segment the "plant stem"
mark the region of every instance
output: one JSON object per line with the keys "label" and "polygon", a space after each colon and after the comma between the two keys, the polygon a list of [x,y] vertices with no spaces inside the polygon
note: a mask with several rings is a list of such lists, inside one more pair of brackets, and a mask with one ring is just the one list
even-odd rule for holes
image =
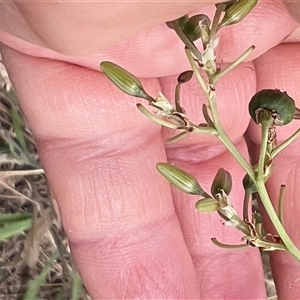
{"label": "plant stem", "polygon": [[247,244],[232,245],[226,244],[220,242],[215,238],[211,238],[211,241],[216,245],[222,248],[229,249],[235,249],[248,248],[251,247]]}
{"label": "plant stem", "polygon": [[287,251],[291,254],[300,262],[300,252],[294,244],[288,235],[278,217],[269,197],[268,193],[265,186],[264,179],[255,182],[257,189],[257,191],[259,195],[265,209],[273,225],[281,239]]}
{"label": "plant stem", "polygon": [[278,205],[278,217],[282,225],[284,225],[284,209],[283,209],[284,207],[283,202],[284,204],[285,189],[285,185],[281,185],[280,190]]}
{"label": "plant stem", "polygon": [[42,169],[36,169],[32,170],[16,170],[4,171],[0,171],[0,177],[7,178],[5,177],[18,176],[23,176],[36,175],[40,175],[44,174],[44,170]]}
{"label": "plant stem", "polygon": [[249,211],[249,204],[250,196],[252,195],[249,190],[250,189],[246,189],[245,191],[243,205],[243,218],[244,222],[249,222],[248,209]]}
{"label": "plant stem", "polygon": [[195,57],[200,61],[202,61],[202,55],[197,48],[185,35],[182,31],[182,30],[179,25],[177,21],[173,21],[175,22],[172,22],[173,27],[175,31],[178,36],[182,41],[186,47],[188,47]]}
{"label": "plant stem", "polygon": [[253,45],[250,47],[238,58],[221,71],[217,73],[213,76],[211,76],[211,83],[214,85],[223,77],[228,73],[231,71],[247,58],[253,51],[255,48],[255,46]]}
{"label": "plant stem", "polygon": [[277,155],[284,149],[289,145],[295,140],[296,140],[296,138],[300,136],[300,128],[286,140],[280,145],[274,149],[271,153],[271,157],[272,159]]}
{"label": "plant stem", "polygon": [[220,3],[216,5],[217,8],[214,17],[213,22],[211,28],[210,37],[210,41],[214,38],[217,32],[219,21],[222,13],[226,7],[226,3]]}
{"label": "plant stem", "polygon": [[273,121],[273,119],[271,115],[267,112],[266,111],[262,111],[259,117],[262,128],[261,138],[261,142],[257,172],[257,179],[258,181],[264,179],[265,171],[265,162],[267,150],[269,134],[269,130],[272,125]]}
{"label": "plant stem", "polygon": [[252,179],[254,180],[254,172],[251,166],[245,159],[237,149],[226,134],[223,129],[220,123],[217,110],[215,98],[215,94],[208,86],[201,75],[197,66],[193,58],[189,49],[186,49],[187,56],[192,67],[195,75],[208,100],[211,113],[214,122],[215,130],[216,128],[218,138],[219,138],[228,150],[235,158]]}

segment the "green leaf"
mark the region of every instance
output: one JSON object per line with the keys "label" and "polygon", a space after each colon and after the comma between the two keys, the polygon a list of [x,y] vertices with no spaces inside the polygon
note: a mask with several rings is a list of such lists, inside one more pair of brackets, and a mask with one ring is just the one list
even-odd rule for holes
{"label": "green leaf", "polygon": [[14,213],[12,214],[4,214],[0,213],[0,225],[6,224],[13,223],[17,221],[23,221],[21,220],[31,219],[31,214]]}
{"label": "green leaf", "polygon": [[77,269],[73,270],[72,275],[72,294],[71,299],[74,300],[79,300],[81,296],[82,292],[82,290],[83,286],[82,281],[80,276],[76,270]]}
{"label": "green leaf", "polygon": [[222,168],[220,168],[217,173],[213,181],[211,188],[211,192],[213,196],[217,196],[215,195],[222,193],[223,190],[227,196],[228,195],[229,195],[231,191],[232,187],[232,178],[230,173],[224,169]]}
{"label": "green leaf", "polygon": [[25,295],[24,300],[30,300],[37,299],[37,295],[39,290],[41,286],[45,281],[46,277],[53,265],[55,261],[58,257],[58,252],[55,252],[51,257],[39,275],[36,276],[34,280],[30,283],[29,287]]}
{"label": "green leaf", "polygon": [[25,140],[24,136],[23,127],[23,122],[21,117],[19,113],[15,107],[13,105],[12,107],[12,122],[13,130],[15,133],[18,141],[23,151],[28,153],[28,151]]}
{"label": "green leaf", "polygon": [[157,163],[156,167],[160,174],[161,174],[171,183],[184,192],[190,194],[198,195],[202,195],[203,191],[203,190],[196,179],[191,175],[185,171],[179,168],[167,163]]}
{"label": "green leaf", "polygon": [[28,229],[32,226],[32,222],[31,218],[27,218],[27,219],[16,221],[7,225],[4,225],[0,227],[0,241],[4,241],[9,238],[18,234],[19,234]]}

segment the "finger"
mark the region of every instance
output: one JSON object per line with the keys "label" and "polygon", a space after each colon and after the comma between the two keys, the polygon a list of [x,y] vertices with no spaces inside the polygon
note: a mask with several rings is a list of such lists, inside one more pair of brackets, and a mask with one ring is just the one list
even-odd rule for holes
{"label": "finger", "polygon": [[[275,158],[274,163],[274,170],[272,175],[268,182],[268,187],[269,193],[276,210],[278,206],[279,191],[281,184],[286,185],[286,191],[284,205],[284,225],[290,237],[299,248],[300,246],[299,216],[300,210],[297,200],[297,196],[300,192],[299,187],[299,140],[291,145]],[[299,44],[283,44],[271,50],[255,61],[257,76],[257,90],[268,88],[277,88],[288,93],[292,97],[296,100],[299,107],[300,91],[299,85],[300,73],[300,65]],[[299,263],[289,254],[280,252],[276,252],[271,255],[273,271],[279,298],[284,299],[297,299],[300,291],[300,272]],[[282,142],[296,130],[299,126],[299,122],[295,121],[294,122],[276,130],[277,134],[278,143]],[[252,123],[250,127],[250,133],[253,140],[259,146],[259,128]],[[267,224],[267,230],[272,231],[269,221]]]}
{"label": "finger", "polygon": [[[163,23],[191,11],[207,14],[212,19],[215,11],[214,4],[203,6],[196,2],[168,2],[154,5],[153,3],[127,3],[115,10],[114,3],[88,3],[76,2],[67,6],[63,3],[31,3],[27,2],[17,2],[26,13],[21,15],[20,11],[6,2],[0,4],[0,41],[21,52],[34,56],[50,58],[69,62],[97,70],[99,69],[99,62],[109,60],[121,65],[139,77],[160,77],[177,74],[190,67],[185,56],[182,43],[173,31]],[[250,59],[257,57],[286,38],[299,24],[290,16],[281,0],[271,1],[266,0],[260,2],[250,15],[240,23],[223,29],[220,33],[220,39],[218,51],[218,62],[229,62],[234,60],[253,44],[256,48]],[[27,23],[26,17],[30,18],[30,24],[43,34],[43,42]],[[128,16],[132,23],[121,22],[124,16]],[[117,39],[118,44],[111,47],[107,46]],[[113,30],[111,33],[109,23],[114,23]],[[61,18],[59,23],[55,21],[59,15]],[[127,33],[134,36],[127,39]],[[88,17],[83,24],[80,20]],[[199,40],[197,45],[201,46]],[[133,5],[136,9],[131,9]],[[110,40],[106,41],[107,36]]]}
{"label": "finger", "polygon": [[[194,206],[199,197],[187,195],[173,188],[173,196],[176,210],[186,242],[192,257],[198,275],[201,294],[201,299],[265,299],[265,292],[262,268],[260,255],[258,249],[228,250],[219,248],[211,242],[211,238],[215,237],[225,244],[242,244],[243,233],[222,224],[219,215],[215,213],[207,214],[198,212]],[[188,137],[166,146],[169,161],[189,172],[197,178],[201,186],[209,193],[212,181],[219,168],[224,168],[230,172],[233,178],[233,190],[229,197],[238,213],[242,219],[243,195],[242,179],[245,173],[217,138],[191,133]],[[255,70],[252,63],[247,63],[240,66],[219,82],[216,88],[217,94],[217,105],[222,125],[225,131],[247,160],[247,149],[243,136],[249,122],[249,117],[246,104],[256,88]],[[182,86],[181,97],[181,105],[186,109],[186,113],[193,122],[197,124],[205,122],[201,110],[203,104],[208,102],[195,79]],[[168,77],[160,80],[163,93],[170,99],[174,99],[174,93],[176,81],[176,77]],[[163,133],[166,138],[171,136],[175,133],[168,130]]]}
{"label": "finger", "polygon": [[[13,82],[20,98],[21,104],[36,139],[42,163],[60,208],[63,224],[69,239],[72,252],[77,266],[90,294],[93,299],[132,299],[136,298],[157,299],[171,299],[199,298],[198,285],[192,260],[185,244],[172,201],[169,185],[160,177],[155,168],[156,161],[165,161],[165,153],[159,127],[148,120],[139,113],[132,98],[121,93],[99,73],[76,66],[54,61],[33,58],[3,47],[3,55]],[[159,87],[157,80],[146,80],[145,85],[150,93],[156,93]]]}

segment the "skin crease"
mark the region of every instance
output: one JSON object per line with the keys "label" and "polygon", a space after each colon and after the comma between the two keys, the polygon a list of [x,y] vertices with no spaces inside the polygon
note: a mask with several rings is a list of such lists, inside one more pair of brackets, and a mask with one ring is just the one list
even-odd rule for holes
{"label": "skin crease", "polygon": [[[27,2],[0,2],[0,31],[1,51],[25,113],[36,139],[42,162],[59,205],[63,222],[77,266],[93,299],[265,299],[263,278],[258,251],[254,249],[227,251],[216,247],[209,240],[214,236],[226,243],[240,243],[241,234],[232,229],[221,225],[218,216],[211,214],[200,214],[193,208],[197,197],[188,196],[170,187],[155,169],[155,163],[167,160],[189,171],[198,178],[203,188],[209,191],[211,180],[220,166],[228,169],[235,180],[231,199],[239,212],[243,195],[240,180],[244,174],[231,157],[214,138],[193,135],[175,144],[165,146],[164,141],[171,133],[154,124],[139,113],[134,105],[139,101],[121,93],[97,70],[100,60],[110,59],[121,64],[137,75],[144,77],[143,82],[147,91],[154,96],[161,90],[171,100],[177,75],[188,67],[180,41],[162,23],[191,11],[199,10],[211,13],[214,5],[203,2],[149,3],[77,3],[27,1]],[[250,61],[241,65],[220,82],[217,89],[221,119],[226,131],[246,157],[247,151],[243,135],[249,123],[247,104],[250,98],[257,90],[276,87],[286,91],[298,101],[300,94],[299,83],[300,75],[299,44],[278,44],[297,29],[298,24],[287,12],[283,3],[279,1],[260,1],[251,15],[240,24],[223,30],[218,54],[224,66],[251,45],[255,44],[256,50]],[[299,141],[295,143],[276,160],[278,171],[269,181],[269,188],[272,199],[277,199],[280,184],[287,183],[285,211],[288,232],[299,247],[298,208],[292,197],[299,193],[298,181]],[[271,256],[279,297],[283,299],[296,299],[300,293],[300,274],[298,264],[287,253],[276,253]],[[196,81],[184,86],[183,99],[184,106],[194,119],[201,121],[199,112],[205,97],[199,92]],[[291,134],[297,126],[288,126],[279,130],[279,140]],[[255,144],[259,141],[257,128],[251,124],[248,132]],[[289,2],[289,9],[296,12],[296,4]]]}

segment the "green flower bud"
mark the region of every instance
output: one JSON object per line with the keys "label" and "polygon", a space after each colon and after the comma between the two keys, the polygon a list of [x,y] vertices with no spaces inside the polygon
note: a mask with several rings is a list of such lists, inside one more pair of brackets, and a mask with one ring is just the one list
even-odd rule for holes
{"label": "green flower bud", "polygon": [[211,192],[213,196],[215,196],[223,191],[224,191],[226,195],[229,195],[231,191],[232,187],[232,178],[230,173],[224,169],[222,168],[220,168],[217,173],[213,181],[211,188]]}
{"label": "green flower bud", "polygon": [[191,175],[185,171],[170,164],[166,163],[157,163],[156,167],[160,174],[161,174],[171,183],[184,192],[189,194],[200,195],[203,193],[203,190],[196,179]]}
{"label": "green flower bud", "polygon": [[247,190],[251,193],[253,193],[257,192],[257,190],[256,186],[253,181],[249,176],[250,175],[246,174],[243,179],[242,183],[245,190]]}
{"label": "green flower bud", "polygon": [[173,22],[177,22],[179,26],[180,27],[182,28],[186,22],[187,22],[189,18],[188,15],[185,15],[180,18],[176,20],[166,22],[166,24],[170,29],[174,29]]}
{"label": "green flower bud", "polygon": [[183,31],[188,38],[192,41],[196,41],[197,39],[201,38],[203,42],[203,44],[207,44],[210,38],[210,20],[207,15],[201,14],[200,14],[192,16],[183,26]]}
{"label": "green flower bud", "polygon": [[254,95],[250,101],[249,106],[249,112],[253,120],[257,123],[259,123],[258,116],[260,110],[264,110],[269,112],[274,118],[274,125],[284,125],[289,123],[294,119],[296,109],[295,105],[295,101],[285,92],[281,92],[280,90],[276,89],[275,90],[271,89],[266,89],[260,91]]}
{"label": "green flower bud", "polygon": [[232,25],[237,23],[243,20],[252,10],[256,5],[258,1],[259,0],[239,0],[239,1],[232,4],[228,6],[225,10],[225,14],[222,20],[218,26],[218,29],[223,28],[221,27]]}
{"label": "green flower bud", "polygon": [[202,212],[212,212],[217,211],[219,207],[219,203],[216,199],[210,198],[205,198],[196,202],[195,205],[196,209]]}
{"label": "green flower bud", "polygon": [[116,64],[113,63],[108,61],[105,61],[100,64],[100,68],[109,79],[121,90],[125,93],[132,96],[145,99],[149,101],[153,100],[145,91],[139,79],[129,72]]}

